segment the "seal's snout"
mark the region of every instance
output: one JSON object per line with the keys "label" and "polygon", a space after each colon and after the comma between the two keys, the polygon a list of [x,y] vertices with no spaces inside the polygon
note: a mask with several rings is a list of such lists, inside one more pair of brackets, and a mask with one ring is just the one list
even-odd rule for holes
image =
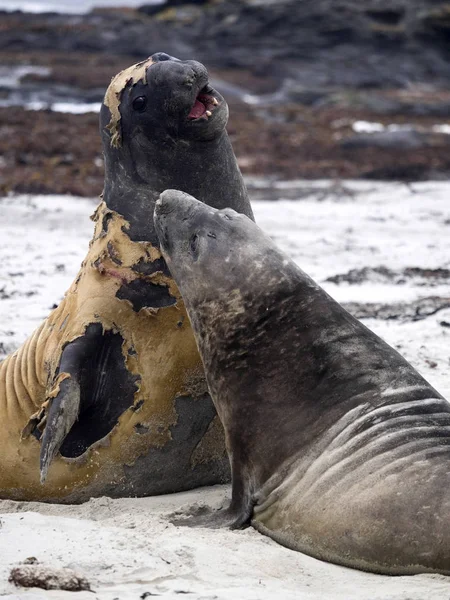
{"label": "seal's snout", "polygon": [[154,221],[155,230],[158,237],[161,248],[168,252],[170,246],[169,239],[169,235],[168,218],[170,213],[173,212],[174,208],[169,200],[164,198],[164,192],[158,199],[155,204],[153,217]]}
{"label": "seal's snout", "polygon": [[169,233],[173,234],[174,229],[181,218],[179,214],[179,208],[182,202],[183,197],[188,195],[176,190],[167,190],[161,194],[155,204],[154,213],[154,223],[156,232],[158,236],[161,247],[167,252],[171,246]]}
{"label": "seal's snout", "polygon": [[177,220],[181,222],[185,222],[196,215],[208,213],[212,210],[211,208],[187,193],[179,190],[168,189],[161,194],[155,206],[155,212],[159,215],[168,215],[174,213]]}
{"label": "seal's snout", "polygon": [[207,121],[212,116],[214,112],[221,104],[221,99],[218,94],[211,86],[209,82],[208,73],[204,65],[196,61],[185,61],[192,71],[197,87],[197,93],[188,116],[188,121]]}
{"label": "seal's snout", "polygon": [[169,246],[169,237],[172,241],[176,239],[180,240],[185,239],[191,235],[193,227],[196,227],[197,220],[208,208],[208,207],[185,192],[171,189],[163,192],[155,204],[154,215],[154,220],[155,228],[161,244],[166,250]]}
{"label": "seal's snout", "polygon": [[181,62],[180,60],[163,52],[159,52],[154,54],[150,57],[153,63],[167,61],[172,61]]}
{"label": "seal's snout", "polygon": [[159,198],[155,204],[155,217],[166,216],[175,211],[180,207],[185,199],[190,197],[189,195],[183,192],[176,190],[166,190],[161,194]]}

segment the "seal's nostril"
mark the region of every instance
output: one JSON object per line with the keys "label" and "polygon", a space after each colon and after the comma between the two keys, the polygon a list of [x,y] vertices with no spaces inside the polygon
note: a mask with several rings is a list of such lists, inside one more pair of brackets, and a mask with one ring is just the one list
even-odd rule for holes
{"label": "seal's nostril", "polygon": [[160,52],[152,55],[151,58],[153,62],[160,62],[164,61],[175,60],[171,56],[165,53],[161,52]]}

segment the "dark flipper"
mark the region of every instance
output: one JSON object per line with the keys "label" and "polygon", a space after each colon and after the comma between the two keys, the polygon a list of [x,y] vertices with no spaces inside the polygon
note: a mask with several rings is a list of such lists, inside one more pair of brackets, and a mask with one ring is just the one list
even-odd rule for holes
{"label": "dark flipper", "polygon": [[71,378],[63,381],[60,385],[60,390],[56,398],[51,402],[46,424],[43,435],[40,456],[40,480],[42,484],[45,482],[49,466],[54,458],[79,415],[80,403],[80,386],[77,380]]}
{"label": "dark flipper", "polygon": [[232,498],[229,507],[225,508],[214,509],[204,506],[199,507],[195,506],[186,511],[173,513],[170,519],[173,524],[177,525],[193,527],[219,528],[242,529],[250,525],[251,520],[255,503],[248,484],[240,472],[233,466],[232,485]]}
{"label": "dark flipper", "polygon": [[58,375],[67,374],[69,377],[61,381],[57,395],[50,404],[43,436],[40,458],[41,482],[45,481],[50,464],[59,450],[63,456],[72,457],[80,456],[89,446],[109,433],[122,413],[133,404],[137,378],[126,370],[122,349],[123,340],[120,335],[109,331],[103,332],[102,324],[94,323],[86,328],[85,334],[67,345],[62,353]]}

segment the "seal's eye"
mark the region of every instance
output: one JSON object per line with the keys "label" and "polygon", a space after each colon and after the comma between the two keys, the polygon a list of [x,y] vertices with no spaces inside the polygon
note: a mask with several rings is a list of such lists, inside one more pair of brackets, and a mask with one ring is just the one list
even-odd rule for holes
{"label": "seal's eye", "polygon": [[138,112],[142,112],[145,110],[147,103],[147,99],[144,95],[139,97],[135,98],[132,103],[133,110],[137,111]]}
{"label": "seal's eye", "polygon": [[198,236],[199,235],[195,234],[191,237],[190,242],[190,248],[192,255],[193,253],[194,260],[196,260],[198,251]]}

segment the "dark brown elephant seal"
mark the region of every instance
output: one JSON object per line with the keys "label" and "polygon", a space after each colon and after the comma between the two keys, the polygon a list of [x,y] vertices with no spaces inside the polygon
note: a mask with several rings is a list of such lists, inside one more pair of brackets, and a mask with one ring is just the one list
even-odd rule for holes
{"label": "dark brown elephant seal", "polygon": [[[166,191],[155,206],[155,223],[164,256],[184,299],[204,364],[209,388],[224,428],[232,470],[232,500],[229,508],[215,515],[216,521],[238,526],[251,522],[255,528],[286,546],[327,561],[384,574],[410,574],[426,572],[450,573],[450,405],[402,356],[343,309],[278,248],[251,220],[228,209],[217,211],[180,192]],[[214,522],[214,517],[204,518],[203,523]]]}
{"label": "dark brown elephant seal", "polygon": [[0,364],[0,498],[70,502],[79,502],[96,495],[136,496],[171,492],[224,481],[230,476],[222,429],[206,387],[201,361],[181,297],[160,253],[153,223],[153,206],[160,193],[169,186],[185,190],[218,207],[227,207],[229,190],[234,194],[234,208],[251,216],[251,208],[226,130],[228,111],[224,98],[209,85],[206,67],[195,61],[180,61],[160,52],[120,73],[110,83],[99,118],[105,158],[105,183],[103,199],[94,216],[95,232],[86,258],[66,297],[22,347]]}

